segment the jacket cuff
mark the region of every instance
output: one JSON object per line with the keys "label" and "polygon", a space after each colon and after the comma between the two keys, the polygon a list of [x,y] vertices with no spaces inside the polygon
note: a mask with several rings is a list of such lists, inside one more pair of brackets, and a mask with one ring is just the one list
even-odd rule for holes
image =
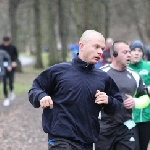
{"label": "jacket cuff", "polygon": [[43,97],[48,96],[46,93],[43,93],[38,96],[38,101],[40,101]]}
{"label": "jacket cuff", "polygon": [[113,100],[109,95],[108,97],[108,105],[112,105],[113,104]]}

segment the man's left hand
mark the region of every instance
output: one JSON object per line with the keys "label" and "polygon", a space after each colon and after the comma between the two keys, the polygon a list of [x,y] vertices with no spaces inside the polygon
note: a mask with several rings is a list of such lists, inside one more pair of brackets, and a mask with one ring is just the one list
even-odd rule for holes
{"label": "man's left hand", "polygon": [[12,67],[17,67],[17,64],[14,60],[11,64]]}
{"label": "man's left hand", "polygon": [[98,89],[95,95],[96,98],[95,103],[100,104],[108,104],[108,97],[105,92],[100,92]]}

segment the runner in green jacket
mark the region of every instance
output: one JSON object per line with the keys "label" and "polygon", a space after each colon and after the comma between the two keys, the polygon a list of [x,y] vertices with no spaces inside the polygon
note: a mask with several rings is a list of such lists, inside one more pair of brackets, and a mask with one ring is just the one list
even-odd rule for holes
{"label": "runner in green jacket", "polygon": [[[131,52],[131,64],[128,66],[130,67],[134,70],[138,72],[141,76],[143,80],[148,88],[149,89],[150,83],[150,62],[147,62],[143,60],[144,50],[144,46],[142,42],[138,40],[134,40],[136,41],[131,42],[130,46]],[[137,125],[136,127],[138,131],[139,135],[140,150],[147,150],[148,145],[150,137],[150,103],[146,108],[142,109],[137,109],[135,108],[133,112],[134,118],[134,120]],[[150,89],[149,91],[148,89],[149,93],[150,93]]]}

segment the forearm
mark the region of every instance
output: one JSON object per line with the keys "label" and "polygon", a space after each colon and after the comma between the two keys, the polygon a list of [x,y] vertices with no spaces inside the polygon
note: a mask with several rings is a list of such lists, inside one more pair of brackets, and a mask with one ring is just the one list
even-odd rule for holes
{"label": "forearm", "polygon": [[37,108],[40,107],[40,100],[45,96],[46,96],[48,95],[44,92],[39,90],[31,89],[30,88],[28,95],[30,103],[34,106],[33,107]]}
{"label": "forearm", "polygon": [[116,99],[116,98],[109,97],[109,101],[108,105],[105,105],[104,110],[105,113],[110,114],[114,114],[118,113],[121,109],[122,102],[122,98],[121,97]]}
{"label": "forearm", "polygon": [[139,98],[134,98],[135,104],[135,108],[139,109],[146,108],[150,103],[150,99],[148,95],[142,95],[144,96],[140,96]]}

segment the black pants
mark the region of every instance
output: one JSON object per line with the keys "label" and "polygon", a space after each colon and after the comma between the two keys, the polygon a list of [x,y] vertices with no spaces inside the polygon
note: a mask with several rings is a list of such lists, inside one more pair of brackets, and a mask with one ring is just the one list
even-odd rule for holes
{"label": "black pants", "polygon": [[3,77],[3,92],[6,99],[8,96],[8,90],[7,86],[9,86],[9,90],[12,91],[13,91],[14,87],[14,79],[15,69],[12,69],[12,71],[8,71],[6,68],[5,72],[6,70],[6,73]]}
{"label": "black pants", "polygon": [[53,141],[48,143],[48,150],[92,150],[92,144],[88,145],[75,142],[72,141],[64,138],[54,138]]}
{"label": "black pants", "polygon": [[135,148],[135,130],[134,128],[130,130],[124,125],[123,124],[119,126],[114,128],[110,131],[109,131],[106,133],[100,133],[99,137],[99,141],[95,144],[96,148],[96,150],[134,150]]}
{"label": "black pants", "polygon": [[0,75],[0,84],[3,80],[3,75]]}
{"label": "black pants", "polygon": [[138,133],[139,140],[139,144],[140,150],[147,150],[149,141],[150,139],[150,122],[140,122],[142,123],[137,123],[136,128],[136,129]]}

